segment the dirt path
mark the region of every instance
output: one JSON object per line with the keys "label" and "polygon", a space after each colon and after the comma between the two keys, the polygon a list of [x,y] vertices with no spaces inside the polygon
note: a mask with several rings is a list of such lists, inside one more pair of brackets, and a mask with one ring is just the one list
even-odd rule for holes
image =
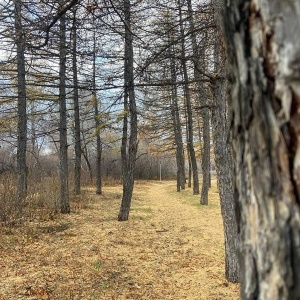
{"label": "dirt path", "polygon": [[147,299],[174,300],[239,299],[238,286],[227,282],[224,278],[222,224],[219,209],[216,188],[212,189],[209,207],[201,207],[197,205],[198,196],[192,196],[190,190],[179,193],[174,192],[174,182],[165,182],[161,183],[140,183],[136,184],[130,222],[116,222],[121,195],[121,187],[104,187],[104,195],[98,196],[87,193],[89,197],[86,209],[86,200],[73,204],[73,213],[55,220],[50,220],[42,223],[32,222],[21,228],[3,231],[0,240],[0,299],[49,299],[53,300],[76,299],[118,299]]}

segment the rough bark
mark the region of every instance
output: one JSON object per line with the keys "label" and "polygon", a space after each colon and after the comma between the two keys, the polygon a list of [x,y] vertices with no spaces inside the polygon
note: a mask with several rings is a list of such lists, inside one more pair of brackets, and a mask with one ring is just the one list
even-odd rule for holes
{"label": "rough bark", "polygon": [[18,184],[16,198],[16,206],[18,210],[19,217],[21,217],[22,213],[23,200],[25,199],[27,192],[27,168],[26,159],[27,137],[27,128],[26,93],[25,70],[25,58],[24,51],[25,43],[24,34],[22,26],[22,19],[21,6],[22,2],[18,0],[15,3],[15,38],[17,49],[17,60],[18,100],[18,133],[17,156],[17,164]]}
{"label": "rough bark", "polygon": [[[61,213],[69,213],[70,211],[69,201],[68,178],[68,154],[67,131],[67,124],[66,101],[66,22],[64,14],[60,20],[60,50],[59,57],[60,55],[59,72],[59,76],[60,80],[59,85],[59,100],[60,122],[59,130],[60,140],[60,181],[61,185],[60,204]],[[64,2],[60,0],[59,4],[62,6]]]}
{"label": "rough bark", "polygon": [[239,219],[240,239],[241,294],[243,299],[277,300],[282,299],[300,299],[300,214],[299,210],[300,170],[300,133],[299,128],[300,112],[300,45],[299,40],[300,18],[300,2],[296,0],[285,1],[279,0],[245,1],[235,0],[225,7],[225,34],[228,49],[231,123],[231,131],[233,142],[235,185],[241,214]]}
{"label": "rough bark", "polygon": [[214,1],[214,5],[216,29],[214,52],[214,72],[216,77],[211,86],[213,99],[212,104],[212,133],[214,148],[217,177],[223,223],[224,231],[225,257],[225,275],[226,279],[232,282],[239,282],[239,272],[238,249],[239,244],[238,227],[236,215],[237,211],[233,187],[233,173],[232,150],[231,142],[228,137],[229,136],[227,103],[226,86],[225,54],[220,19],[223,7],[221,1]]}
{"label": "rough bark", "polygon": [[73,91],[74,109],[74,130],[75,150],[75,154],[74,177],[74,191],[77,196],[81,193],[81,152],[82,154],[81,148],[80,125],[80,120],[79,97],[78,89],[77,68],[77,34],[76,13],[76,9],[74,9],[73,30],[72,35],[73,33],[73,51],[72,55],[73,63],[73,83],[74,87]]}
{"label": "rough bark", "polygon": [[223,223],[224,231],[225,257],[225,275],[226,279],[232,282],[239,282],[239,272],[238,249],[239,242],[238,233],[238,227],[236,215],[236,206],[233,187],[233,173],[232,150],[231,142],[228,138],[228,120],[225,71],[225,56],[222,35],[218,20],[222,6],[215,2],[214,5],[216,22],[217,26],[215,38],[214,61],[215,66],[214,70],[216,77],[211,86],[213,99],[212,104],[212,132],[218,185]]}
{"label": "rough bark", "polygon": [[[125,88],[124,103],[124,109],[128,102],[128,111],[124,110],[124,124],[121,150],[123,179],[123,193],[121,205],[118,217],[119,221],[128,221],[134,184],[134,174],[138,144],[137,139],[137,113],[134,89],[133,56],[133,35],[131,29],[131,7],[130,0],[125,0],[124,3],[125,43],[125,52],[124,75],[124,84]],[[127,138],[128,117],[130,117],[130,127],[129,140]],[[127,146],[127,139],[129,144]]]}

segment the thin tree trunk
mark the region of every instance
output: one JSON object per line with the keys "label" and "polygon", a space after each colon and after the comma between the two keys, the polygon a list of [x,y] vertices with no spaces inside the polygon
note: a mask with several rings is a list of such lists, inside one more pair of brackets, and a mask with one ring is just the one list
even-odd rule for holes
{"label": "thin tree trunk", "polygon": [[16,198],[16,204],[18,211],[18,217],[22,216],[23,201],[25,200],[27,192],[27,168],[26,159],[27,137],[27,129],[26,94],[25,69],[25,58],[24,51],[25,43],[23,30],[22,25],[22,18],[21,7],[22,1],[16,0],[15,3],[15,34],[17,49],[17,62],[18,96],[18,134],[17,157],[17,162],[18,184]]}
{"label": "thin tree trunk", "polygon": [[180,34],[182,38],[181,43],[181,61],[183,72],[183,77],[185,82],[184,87],[185,101],[186,105],[187,117],[187,128],[188,138],[187,147],[189,148],[189,152],[192,169],[193,181],[193,194],[199,194],[199,186],[198,169],[196,155],[194,147],[194,141],[193,143],[194,138],[193,129],[193,117],[191,99],[190,89],[188,84],[189,78],[187,70],[186,61],[184,31],[183,25],[181,5],[179,0],[179,5],[180,27]]}
{"label": "thin tree trunk", "polygon": [[[66,27],[65,14],[60,19],[60,54],[59,75],[60,79],[59,88],[59,99],[60,121],[60,125],[59,129],[60,137],[60,172],[61,190],[60,201],[61,209],[61,213],[69,213],[70,211],[69,201],[68,180],[68,155],[67,132],[67,125],[66,102]],[[64,3],[64,1],[60,0],[59,3],[61,7]]]}
{"label": "thin tree trunk", "polygon": [[129,114],[130,120],[130,131],[128,145],[124,145],[127,143],[127,130],[123,129],[122,147],[121,150],[122,154],[123,180],[123,194],[122,201],[118,218],[119,221],[124,221],[128,220],[134,184],[134,174],[138,144],[137,139],[137,113],[134,89],[133,59],[133,35],[131,29],[131,7],[130,0],[124,0],[125,33],[125,52],[124,75],[125,90],[124,103],[124,109],[128,100],[129,111],[124,111],[124,126],[127,129],[128,118],[127,113]]}
{"label": "thin tree trunk", "polygon": [[[185,127],[187,143],[187,151],[188,169],[188,187],[190,188],[192,185],[192,166],[190,152],[190,148],[188,147],[189,141],[188,127],[187,116],[187,112],[185,108],[184,112],[185,116]],[[184,98],[184,104],[186,107],[185,96]]]}
{"label": "thin tree trunk", "polygon": [[[176,68],[175,51],[174,46],[169,48],[170,65],[170,69],[171,79],[173,84],[170,88],[171,90],[171,113],[173,122],[174,136],[174,140],[176,147],[176,153],[177,175],[177,192],[185,189],[185,165],[184,152],[182,134],[181,123],[180,118],[178,101],[177,88],[176,84],[177,80]],[[169,41],[172,42],[172,37],[169,37]],[[169,27],[168,30],[169,32]]]}
{"label": "thin tree trunk", "polygon": [[200,204],[208,205],[208,192],[210,184],[210,172],[209,168],[210,162],[210,139],[209,110],[206,106],[206,102],[204,90],[204,87],[201,81],[201,75],[198,71],[204,68],[201,65],[201,59],[204,59],[200,55],[197,44],[196,37],[193,12],[191,0],[187,0],[188,8],[188,16],[191,33],[191,37],[193,53],[194,71],[194,76],[198,83],[199,103],[201,107],[201,112],[203,123],[203,142],[202,165],[202,187],[200,200]]}
{"label": "thin tree trunk", "polygon": [[102,152],[102,145],[100,133],[100,119],[96,89],[96,34],[94,31],[93,36],[93,96],[94,112],[95,116],[96,134],[96,194],[102,194],[102,176],[101,172]]}
{"label": "thin tree trunk", "polygon": [[[210,121],[209,112],[208,108],[203,108],[201,114],[202,114],[203,124],[203,145],[202,166],[202,175],[203,173],[202,186],[201,193],[200,204],[204,205],[208,205],[208,193],[210,185]],[[205,105],[205,100],[201,101],[201,105]]]}
{"label": "thin tree trunk", "polygon": [[253,299],[276,300],[288,299],[293,300],[300,299],[300,212],[299,208],[300,198],[300,133],[299,129],[300,111],[300,54],[299,32],[300,28],[300,0],[283,1],[279,0],[265,0],[246,3],[242,1],[230,1],[230,5],[225,6],[225,36],[227,45],[230,76],[229,88],[231,123],[231,132],[233,140],[234,166],[235,177],[234,188],[238,194],[238,202],[241,212],[239,220],[240,242],[241,294],[243,299]]}
{"label": "thin tree trunk", "polygon": [[73,67],[73,77],[74,93],[73,98],[74,96],[74,126],[75,148],[75,155],[74,178],[74,191],[77,196],[82,192],[80,191],[81,185],[81,147],[80,124],[80,120],[79,97],[78,90],[77,67],[77,34],[76,13],[76,9],[74,10],[73,29]]}
{"label": "thin tree trunk", "polygon": [[90,183],[94,182],[93,181],[93,173],[92,168],[88,155],[88,153],[86,145],[85,145],[83,149],[82,150],[82,154],[86,162],[88,168],[90,180]]}

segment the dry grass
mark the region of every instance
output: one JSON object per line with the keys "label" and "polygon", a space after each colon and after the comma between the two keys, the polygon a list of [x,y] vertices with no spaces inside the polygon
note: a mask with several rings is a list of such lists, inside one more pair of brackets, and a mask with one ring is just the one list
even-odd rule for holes
{"label": "dry grass", "polygon": [[72,213],[53,220],[44,221],[34,220],[16,228],[2,228],[0,240],[0,300],[17,299],[47,299],[51,300],[84,299],[88,300],[97,299],[139,299],[180,300],[185,299],[196,300],[239,299],[238,285],[229,283],[224,278],[224,263],[222,223],[216,188],[214,187],[210,196],[210,206],[198,206],[198,196],[192,196],[190,189],[179,193],[174,192],[175,182],[144,182],[136,184],[130,220],[126,222],[116,222],[121,196],[121,186],[104,186],[104,193],[100,196],[93,195],[94,189],[87,189],[86,194],[72,203]]}

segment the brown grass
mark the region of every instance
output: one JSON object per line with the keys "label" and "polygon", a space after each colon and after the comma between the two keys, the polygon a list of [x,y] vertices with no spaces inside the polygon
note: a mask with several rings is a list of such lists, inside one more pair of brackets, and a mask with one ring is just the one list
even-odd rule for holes
{"label": "brown grass", "polygon": [[95,189],[87,189],[84,197],[78,197],[72,204],[72,213],[53,220],[44,221],[34,220],[16,228],[1,228],[0,245],[0,300],[17,299],[49,299],[53,300],[82,299],[90,300],[95,299],[157,299],[164,300],[239,299],[238,285],[229,283],[224,279],[224,259],[222,222],[217,191],[215,186],[211,189],[209,206],[198,206],[199,196],[192,196],[190,189],[178,193],[174,192],[176,186],[174,182],[144,182],[136,184],[130,220],[126,222],[116,222],[121,196],[121,186],[106,186],[102,196],[93,195]]}

